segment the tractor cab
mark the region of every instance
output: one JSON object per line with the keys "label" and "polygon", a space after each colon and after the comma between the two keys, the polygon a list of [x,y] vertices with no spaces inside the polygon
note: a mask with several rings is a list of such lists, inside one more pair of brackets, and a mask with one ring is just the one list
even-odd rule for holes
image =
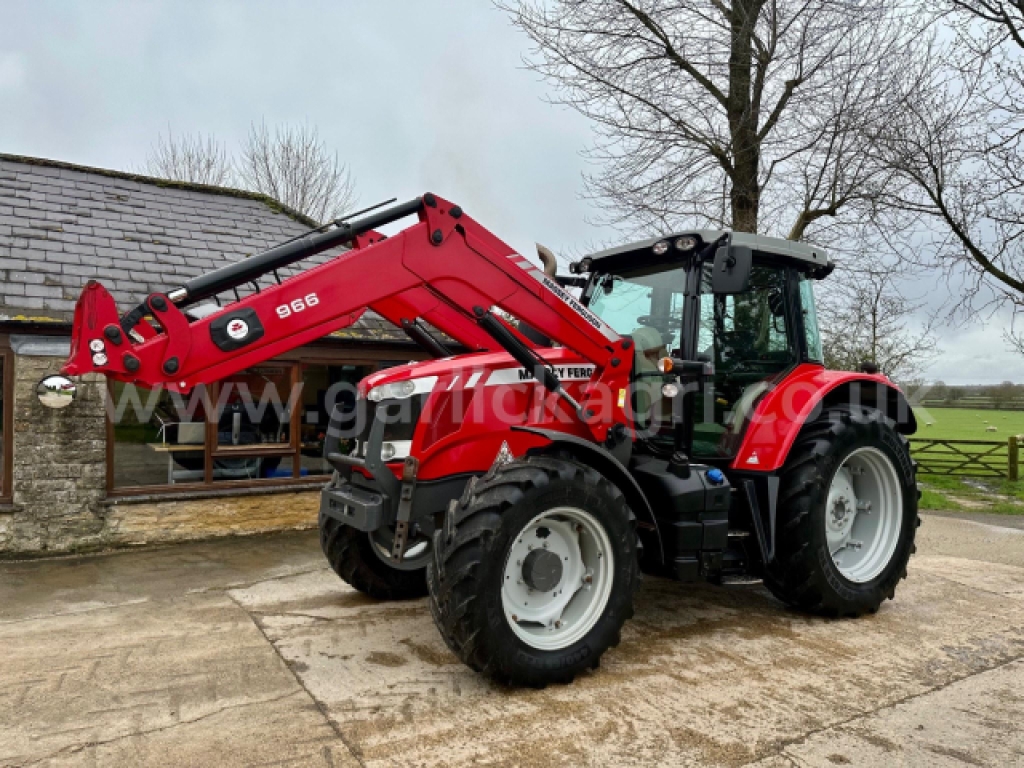
{"label": "tractor cab", "polygon": [[[813,293],[813,281],[829,274],[833,265],[821,249],[771,237],[703,230],[647,240],[593,254],[575,265],[577,270],[591,273],[582,295],[585,303],[617,332],[632,338],[635,346],[634,383],[631,403],[637,437],[653,450],[680,451],[699,460],[732,459],[756,402],[799,363],[823,364]],[[691,363],[682,378],[677,370],[666,370],[665,359]]]}

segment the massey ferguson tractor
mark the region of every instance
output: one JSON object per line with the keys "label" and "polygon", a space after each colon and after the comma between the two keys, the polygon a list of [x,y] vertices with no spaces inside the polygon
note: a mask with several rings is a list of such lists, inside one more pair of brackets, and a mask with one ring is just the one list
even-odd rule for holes
{"label": "massey ferguson tractor", "polygon": [[[557,275],[548,253],[540,270],[453,204],[429,193],[409,202],[329,224],[299,238],[187,282],[120,315],[110,294],[95,281],[85,287],[76,309],[67,376],[98,372],[119,381],[186,392],[350,325],[369,308],[402,328],[436,358],[379,371],[360,382],[355,408],[335,408],[324,448],[334,476],[322,492],[319,520],[321,546],[333,570],[352,587],[380,600],[428,596],[434,621],[449,649],[470,667],[502,683],[531,686],[570,682],[579,672],[596,667],[631,615],[640,571],[685,581],[734,582],[760,578],[776,597],[795,608],[837,618],[875,612],[905,576],[918,525],[915,469],[905,436],[916,431],[914,415],[902,393],[882,375],[825,370],[812,289],[834,266],[816,247],[762,236],[707,230],[674,233],[596,253],[573,264],[570,275]],[[281,280],[279,270],[302,259],[345,245],[340,254]],[[409,216],[417,221],[389,238],[376,230]],[[217,311],[190,312],[189,307],[230,292]]]}

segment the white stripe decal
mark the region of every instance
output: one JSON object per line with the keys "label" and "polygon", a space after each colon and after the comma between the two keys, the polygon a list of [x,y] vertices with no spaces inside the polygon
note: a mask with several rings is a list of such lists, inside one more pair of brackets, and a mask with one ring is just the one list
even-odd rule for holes
{"label": "white stripe decal", "polygon": [[[536,383],[535,379],[529,374],[525,368],[507,368],[493,371],[483,386],[511,385],[525,383]],[[579,364],[575,365],[553,366],[554,371],[562,382],[581,381],[590,381],[595,371],[595,366]]]}
{"label": "white stripe decal", "polygon": [[532,265],[526,272],[540,282],[591,325],[598,330],[610,341],[618,341],[620,337],[614,330],[567,292],[554,280]]}
{"label": "white stripe decal", "polygon": [[480,371],[476,371],[478,372],[473,373],[467,383],[466,386],[467,389],[473,388],[477,383],[483,374],[484,373]]}
{"label": "white stripe decal", "polygon": [[613,342],[620,340],[620,336],[597,316],[585,307],[555,281],[518,253],[512,252],[507,258],[514,260],[516,264],[558,297],[591,325],[597,329],[609,340]]}

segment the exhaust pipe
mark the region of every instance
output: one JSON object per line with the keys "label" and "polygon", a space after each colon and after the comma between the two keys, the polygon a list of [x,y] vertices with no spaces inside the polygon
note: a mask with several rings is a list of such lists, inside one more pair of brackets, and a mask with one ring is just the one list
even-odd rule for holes
{"label": "exhaust pipe", "polygon": [[542,263],[544,274],[554,279],[557,271],[557,258],[551,250],[538,243],[536,244],[538,255]]}
{"label": "exhaust pipe", "polygon": [[[536,244],[538,255],[542,263],[543,271],[546,276],[555,279],[557,270],[557,260],[553,252],[550,249],[538,243]],[[539,347],[550,347],[551,343],[550,339],[520,319],[517,326],[519,331],[529,340]]]}

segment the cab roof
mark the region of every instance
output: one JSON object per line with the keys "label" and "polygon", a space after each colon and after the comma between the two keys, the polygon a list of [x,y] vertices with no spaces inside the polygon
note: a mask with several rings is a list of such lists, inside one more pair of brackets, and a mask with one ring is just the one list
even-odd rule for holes
{"label": "cab roof", "polygon": [[[730,235],[732,244],[749,247],[758,255],[775,257],[809,267],[815,270],[830,270],[834,265],[827,253],[823,248],[807,244],[769,236],[723,230],[700,229],[680,232],[647,239],[608,249],[589,255],[594,262],[598,262],[603,259],[629,254],[639,255],[652,252],[653,247],[659,242],[667,241],[671,248],[680,237],[696,237],[700,241],[698,247],[711,243],[726,235]],[[601,265],[595,264],[595,269],[601,272]]]}

